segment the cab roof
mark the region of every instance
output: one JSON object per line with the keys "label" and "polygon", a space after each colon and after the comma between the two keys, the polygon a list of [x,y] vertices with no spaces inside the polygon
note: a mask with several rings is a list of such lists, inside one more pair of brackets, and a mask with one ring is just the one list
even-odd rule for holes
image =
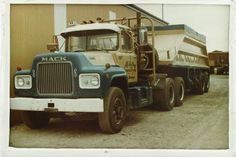
{"label": "cab roof", "polygon": [[70,27],[67,28],[63,31],[61,33],[62,36],[66,36],[67,33],[75,32],[80,31],[98,30],[111,30],[115,32],[119,32],[118,33],[123,29],[128,29],[130,28],[124,25],[117,24],[111,23],[93,23],[91,24],[83,24],[77,25]]}

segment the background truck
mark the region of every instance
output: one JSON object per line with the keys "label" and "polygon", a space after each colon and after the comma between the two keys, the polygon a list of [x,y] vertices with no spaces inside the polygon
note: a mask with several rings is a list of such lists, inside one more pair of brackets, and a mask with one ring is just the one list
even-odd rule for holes
{"label": "background truck", "polygon": [[[198,94],[202,94],[209,91],[209,66],[205,42],[205,37],[184,25],[172,25],[160,27],[154,27],[151,19],[137,14],[137,17],[116,19],[117,20],[105,20],[98,18],[96,22],[91,21],[69,27],[60,34],[65,40],[65,52],[59,51],[57,37],[54,38],[54,42],[48,45],[48,49],[56,53],[41,54],[35,57],[32,66],[31,70],[18,70],[14,77],[15,91],[16,97],[11,99],[11,110],[22,110],[22,118],[25,124],[31,128],[37,128],[42,127],[48,124],[50,117],[56,113],[66,114],[71,113],[92,112],[98,114],[98,122],[102,131],[109,133],[115,133],[120,132],[125,123],[125,120],[129,110],[151,105],[155,108],[167,111],[172,110],[174,106],[178,106],[182,105],[186,90]],[[132,22],[136,25],[131,26]]]}
{"label": "background truck", "polygon": [[210,52],[208,54],[209,61],[210,73],[213,74],[229,74],[229,54],[228,52],[224,52],[215,50],[216,51]]}

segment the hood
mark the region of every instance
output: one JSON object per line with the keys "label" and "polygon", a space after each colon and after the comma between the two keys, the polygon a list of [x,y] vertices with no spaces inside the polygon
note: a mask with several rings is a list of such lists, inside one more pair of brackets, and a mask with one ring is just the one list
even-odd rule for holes
{"label": "hood", "polygon": [[43,62],[51,62],[49,63],[56,62],[65,62],[70,61],[73,63],[77,63],[79,62],[80,64],[85,66],[90,65],[104,65],[108,63],[111,65],[116,65],[112,56],[113,55],[108,52],[107,52],[97,51],[99,52],[94,51],[92,52],[77,52],[55,53],[43,53],[39,55],[36,56],[34,60],[34,63]]}
{"label": "hood", "polygon": [[103,52],[99,51],[97,52],[85,52],[83,53],[90,62],[91,64],[96,65],[104,65],[108,63],[111,65],[115,65],[115,64],[112,54],[111,54],[108,52]]}

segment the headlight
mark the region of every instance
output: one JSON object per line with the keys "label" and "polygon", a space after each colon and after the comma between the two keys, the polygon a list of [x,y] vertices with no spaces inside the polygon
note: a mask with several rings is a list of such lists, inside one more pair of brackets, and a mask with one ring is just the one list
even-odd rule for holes
{"label": "headlight", "polygon": [[31,75],[19,75],[15,76],[15,88],[18,89],[31,89],[32,87],[32,79]]}
{"label": "headlight", "polygon": [[79,85],[81,89],[96,89],[100,87],[100,75],[98,74],[91,73],[89,74],[80,74],[79,77]]}

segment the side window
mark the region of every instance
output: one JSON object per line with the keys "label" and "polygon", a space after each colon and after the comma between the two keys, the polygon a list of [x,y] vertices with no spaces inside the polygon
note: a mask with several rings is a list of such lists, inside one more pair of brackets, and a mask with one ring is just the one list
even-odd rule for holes
{"label": "side window", "polygon": [[122,49],[125,50],[131,51],[132,49],[132,40],[130,35],[128,34],[126,33],[128,32],[122,31],[121,36],[121,41]]}

